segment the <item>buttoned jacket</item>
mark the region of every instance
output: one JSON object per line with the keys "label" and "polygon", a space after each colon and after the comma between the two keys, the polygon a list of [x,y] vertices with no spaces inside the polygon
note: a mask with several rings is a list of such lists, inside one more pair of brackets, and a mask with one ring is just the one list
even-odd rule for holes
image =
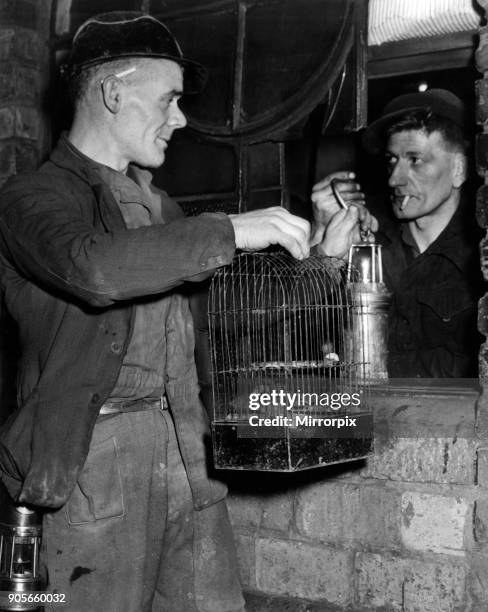
{"label": "buttoned jacket", "polygon": [[17,408],[0,429],[0,476],[14,498],[19,502],[57,508],[66,502],[76,482],[88,452],[91,436],[100,409],[115,385],[131,334],[135,301],[156,295],[172,301],[165,329],[167,360],[164,386],[172,410],[181,450],[197,509],[214,503],[225,495],[225,485],[208,477],[206,468],[209,437],[207,418],[199,399],[195,366],[193,325],[186,292],[188,287],[208,276],[215,268],[230,263],[235,249],[234,231],[227,216],[215,212],[185,219],[176,203],[151,185],[149,173],[133,167],[133,177],[144,190],[160,197],[165,224],[127,230],[115,199],[88,162],[62,138],[50,158],[37,172],[16,176],[5,185],[0,200],[0,280],[6,306],[18,327],[20,350]]}
{"label": "buttoned jacket", "polygon": [[383,245],[383,259],[385,282],[393,294],[389,317],[388,368],[390,377],[410,378],[419,377],[446,378],[464,378],[477,377],[478,349],[482,338],[477,330],[477,303],[483,292],[483,284],[479,262],[479,243],[482,233],[474,218],[474,213],[468,209],[468,201],[464,198],[455,214],[436,240],[423,252],[419,254],[406,224],[381,218],[378,239]]}

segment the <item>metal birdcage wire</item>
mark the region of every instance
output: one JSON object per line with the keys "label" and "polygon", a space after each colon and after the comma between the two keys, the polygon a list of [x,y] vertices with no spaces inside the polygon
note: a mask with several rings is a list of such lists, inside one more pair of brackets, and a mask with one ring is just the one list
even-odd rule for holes
{"label": "metal birdcage wire", "polygon": [[[351,343],[362,341],[353,335],[352,312],[358,304],[345,283],[345,271],[334,261],[319,257],[311,257],[303,261],[298,261],[283,253],[259,253],[238,255],[231,265],[218,271],[213,280],[209,297],[209,320],[215,421],[240,422],[249,416],[248,398],[251,393],[262,393],[274,390],[285,390],[290,393],[319,394],[325,392],[355,392],[364,381],[361,371],[363,364],[352,361]],[[316,415],[325,412],[324,407],[307,405],[308,414]],[[271,416],[277,411],[275,406],[267,406],[260,413]]]}

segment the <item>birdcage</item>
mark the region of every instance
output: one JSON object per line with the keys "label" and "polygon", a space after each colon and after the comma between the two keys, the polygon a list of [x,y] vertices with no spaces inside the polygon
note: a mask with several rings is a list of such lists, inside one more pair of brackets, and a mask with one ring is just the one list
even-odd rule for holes
{"label": "birdcage", "polygon": [[368,381],[365,376],[364,363],[355,360],[361,353],[355,345],[364,341],[353,321],[360,308],[358,293],[350,290],[343,265],[329,258],[311,257],[301,262],[284,253],[255,253],[236,256],[231,265],[220,269],[212,280],[209,296],[209,325],[212,369],[213,407],[212,435],[215,465],[219,468],[282,471],[293,471],[364,458],[372,452],[372,417],[369,407]]}

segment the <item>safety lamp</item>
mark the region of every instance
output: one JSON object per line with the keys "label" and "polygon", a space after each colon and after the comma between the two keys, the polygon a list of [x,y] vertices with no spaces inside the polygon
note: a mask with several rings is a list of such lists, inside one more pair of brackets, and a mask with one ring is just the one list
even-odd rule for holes
{"label": "safety lamp", "polygon": [[350,331],[354,339],[350,356],[353,360],[362,364],[362,377],[370,383],[381,382],[388,378],[387,367],[387,355],[388,313],[391,301],[391,294],[383,283],[383,276],[381,246],[375,243],[364,242],[352,245],[349,252],[348,260],[347,281],[350,290],[354,295],[359,305],[351,312],[351,324]]}
{"label": "safety lamp", "polygon": [[3,489],[0,493],[0,610],[15,611],[26,611],[39,610],[39,603],[28,602],[29,597],[25,595],[43,590],[43,581],[40,574],[39,565],[39,556],[42,528],[41,516],[38,511],[19,505],[14,504],[8,494]]}
{"label": "safety lamp", "polygon": [[358,282],[362,284],[383,283],[383,279],[382,256],[381,252],[382,246],[375,243],[362,243],[352,245],[349,252],[348,261],[348,274],[347,278],[348,282]]}

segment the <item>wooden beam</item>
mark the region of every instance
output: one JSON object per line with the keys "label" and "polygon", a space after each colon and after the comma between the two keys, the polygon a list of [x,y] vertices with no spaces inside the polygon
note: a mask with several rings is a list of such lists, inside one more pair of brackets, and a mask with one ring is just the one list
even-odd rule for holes
{"label": "wooden beam", "polygon": [[386,43],[382,45],[370,46],[368,50],[368,78],[378,78],[427,71],[460,68],[472,66],[475,46],[477,42],[477,32],[470,31],[453,34]]}

